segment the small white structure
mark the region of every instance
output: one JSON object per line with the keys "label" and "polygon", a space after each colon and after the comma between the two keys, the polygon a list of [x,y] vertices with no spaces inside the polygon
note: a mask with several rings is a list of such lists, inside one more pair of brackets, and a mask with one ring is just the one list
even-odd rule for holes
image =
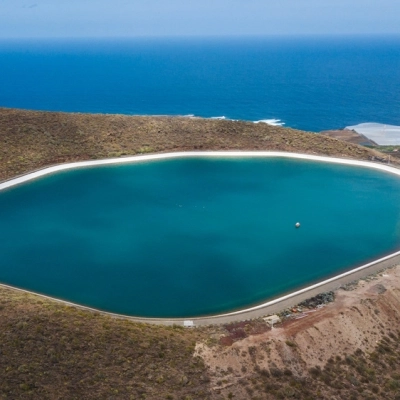
{"label": "small white structure", "polygon": [[184,327],[194,327],[194,322],[191,320],[185,320],[183,323]]}
{"label": "small white structure", "polygon": [[299,228],[300,227],[300,223],[298,221],[295,225],[296,228]]}
{"label": "small white structure", "polygon": [[279,316],[275,315],[271,315],[263,318],[266,323],[273,327],[274,324],[281,322],[281,320]]}

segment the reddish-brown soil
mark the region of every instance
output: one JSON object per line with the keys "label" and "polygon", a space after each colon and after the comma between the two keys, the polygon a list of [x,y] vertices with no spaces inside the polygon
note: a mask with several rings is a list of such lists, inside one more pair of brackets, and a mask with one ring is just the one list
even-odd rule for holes
{"label": "reddish-brown soil", "polygon": [[[384,337],[390,334],[397,334],[400,327],[400,266],[388,270],[366,281],[361,279],[352,291],[337,290],[335,301],[317,309],[304,310],[272,328],[257,334],[250,334],[238,340],[224,341],[224,337],[232,338],[230,329],[219,333],[219,343],[198,343],[196,347],[196,355],[202,357],[210,372],[211,377],[211,387],[217,399],[233,390],[242,399],[252,399],[255,392],[259,391],[260,398],[276,398],[260,390],[246,391],[247,386],[239,382],[255,380],[262,370],[265,376],[273,376],[275,370],[287,371],[287,375],[298,379],[310,379],[310,370],[317,368],[323,370],[332,360],[343,359],[355,352],[365,355],[366,362],[369,362],[375,350]],[[332,388],[326,385],[318,389],[328,398],[334,394]],[[382,394],[380,398],[394,398],[394,393],[388,393],[386,397]],[[249,321],[247,329],[251,332],[253,322]],[[387,380],[394,370],[387,370]],[[345,384],[342,396],[347,392]],[[394,369],[399,368],[397,363]]]}
{"label": "reddish-brown soil", "polygon": [[354,144],[373,146],[377,146],[377,144],[363,135],[356,132],[352,130],[345,129],[341,130],[335,130],[323,131],[319,133],[322,134],[326,136],[344,141]]}

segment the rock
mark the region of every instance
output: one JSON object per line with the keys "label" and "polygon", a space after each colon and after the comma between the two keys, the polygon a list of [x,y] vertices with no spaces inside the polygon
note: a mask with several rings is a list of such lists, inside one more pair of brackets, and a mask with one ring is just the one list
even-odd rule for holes
{"label": "rock", "polygon": [[310,308],[315,308],[320,305],[326,304],[330,302],[333,302],[335,298],[334,292],[330,291],[331,292],[325,292],[304,301],[299,304],[299,306]]}

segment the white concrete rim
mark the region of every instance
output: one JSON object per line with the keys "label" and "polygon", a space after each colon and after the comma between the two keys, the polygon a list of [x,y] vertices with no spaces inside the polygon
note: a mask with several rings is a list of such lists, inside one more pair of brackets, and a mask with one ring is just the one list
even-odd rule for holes
{"label": "white concrete rim", "polygon": [[105,165],[141,162],[166,159],[200,157],[226,158],[239,157],[249,158],[278,157],[308,160],[363,167],[370,168],[398,175],[400,176],[400,169],[395,168],[390,166],[366,161],[306,154],[272,151],[191,151],[187,152],[179,152],[152,154],[117,158],[106,159],[76,162],[56,165],[44,168],[0,183],[0,191],[41,177],[47,175],[66,170]]}
{"label": "white concrete rim", "polygon": [[[372,162],[306,154],[268,151],[192,151],[188,152],[184,152],[153,154],[127,157],[69,163],[48,167],[4,182],[0,184],[0,191],[51,174],[61,171],[95,166],[115,164],[131,163],[156,160],[179,158],[204,157],[212,157],[216,158],[221,157],[278,157],[308,160],[363,167],[382,171],[400,176],[400,169],[385,165]],[[207,316],[176,318],[164,318],[138,317],[108,312],[55,298],[30,291],[3,284],[0,284],[1,287],[8,288],[32,294],[68,305],[88,310],[115,317],[131,319],[144,322],[171,321],[178,321],[206,319],[216,319],[220,317],[234,316],[261,309],[273,305],[329,283],[375,265],[391,259],[400,255],[400,251],[398,251],[338,275],[296,291],[264,303],[248,308],[226,313]]]}

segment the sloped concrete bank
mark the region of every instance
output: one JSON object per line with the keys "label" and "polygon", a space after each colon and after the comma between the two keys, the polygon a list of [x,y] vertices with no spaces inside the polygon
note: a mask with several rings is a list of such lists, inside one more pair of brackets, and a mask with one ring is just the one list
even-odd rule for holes
{"label": "sloped concrete bank", "polygon": [[[235,321],[252,319],[275,313],[299,303],[322,292],[334,290],[345,284],[383,269],[400,264],[400,251],[394,253],[339,275],[262,304],[246,309],[218,315],[204,317],[167,319],[161,318],[143,318],[122,315],[105,312],[47,296],[39,295],[45,298],[84,309],[98,312],[118,318],[124,318],[140,322],[168,325],[175,324],[189,326],[197,326],[215,324],[222,324]],[[195,151],[189,152],[166,153],[110,159],[61,164],[46,168],[0,183],[0,191],[47,175],[70,169],[92,167],[100,165],[140,162],[162,159],[192,157],[280,157],[301,159],[371,168],[400,176],[400,170],[390,166],[364,161],[310,155],[306,154],[263,151],[228,151],[202,152]],[[32,292],[0,284],[0,286],[14,289],[30,293]]]}

